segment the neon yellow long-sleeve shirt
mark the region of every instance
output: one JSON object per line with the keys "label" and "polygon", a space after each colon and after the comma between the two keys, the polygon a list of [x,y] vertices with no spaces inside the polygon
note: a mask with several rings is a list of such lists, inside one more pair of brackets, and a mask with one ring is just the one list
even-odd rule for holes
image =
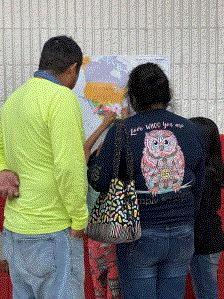
{"label": "neon yellow long-sleeve shirt", "polygon": [[50,233],[62,230],[68,227],[78,230],[85,228],[87,224],[88,216],[86,201],[86,187],[87,183],[86,172],[86,166],[83,147],[84,137],[82,119],[79,104],[73,92],[68,88],[54,83],[45,79],[32,78],[19,88],[10,96],[1,110],[0,133],[0,169],[9,169],[18,173],[20,178],[20,196],[16,199],[6,201],[4,226],[11,231],[24,234],[35,234]]}

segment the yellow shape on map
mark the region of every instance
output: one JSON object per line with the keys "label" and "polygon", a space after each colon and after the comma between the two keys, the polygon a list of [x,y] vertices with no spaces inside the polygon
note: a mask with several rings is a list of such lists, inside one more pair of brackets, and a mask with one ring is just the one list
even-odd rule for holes
{"label": "yellow shape on map", "polygon": [[91,60],[89,56],[84,56],[83,59],[82,64],[82,68],[85,70],[88,64],[89,65],[91,61]]}
{"label": "yellow shape on map", "polygon": [[92,101],[99,103],[97,104],[106,105],[111,105],[115,103],[117,103],[121,104],[124,98],[126,93],[126,89],[122,89],[120,88],[115,84],[110,83],[92,82],[88,82],[85,87],[84,92],[85,97]]}

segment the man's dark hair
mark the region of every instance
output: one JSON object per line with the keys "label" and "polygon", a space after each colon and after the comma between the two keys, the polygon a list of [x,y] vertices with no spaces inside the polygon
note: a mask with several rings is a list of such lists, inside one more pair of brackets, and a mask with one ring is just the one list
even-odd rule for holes
{"label": "man's dark hair", "polygon": [[82,67],[81,66],[83,57],[81,49],[75,41],[71,38],[64,35],[62,36],[58,36],[50,38],[44,45],[42,50],[41,55],[39,66],[39,70],[50,70],[56,74],[60,74],[66,71],[69,67],[75,63],[77,63],[78,68]]}

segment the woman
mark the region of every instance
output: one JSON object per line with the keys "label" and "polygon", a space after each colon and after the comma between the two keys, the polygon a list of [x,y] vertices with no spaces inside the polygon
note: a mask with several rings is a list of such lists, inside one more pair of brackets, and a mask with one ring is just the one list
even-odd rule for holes
{"label": "woman", "polygon": [[[167,111],[166,109],[171,99],[171,93],[167,77],[157,65],[152,63],[148,63],[137,66],[131,73],[128,84],[128,96],[130,104],[136,113],[125,121],[129,134],[134,161],[136,190],[138,194],[142,232],[142,237],[138,241],[118,245],[117,249],[120,277],[124,299],[156,299],[181,299],[184,295],[185,279],[194,250],[193,240],[194,236],[193,225],[200,203],[204,173],[204,161],[202,133],[188,120],[184,118]],[[93,188],[98,191],[107,191],[109,186],[112,174],[116,125],[109,130],[99,155],[92,162],[88,173],[89,181]],[[123,139],[123,147],[119,175],[120,179],[125,179],[126,169],[124,153],[125,143]]]}
{"label": "woman", "polygon": [[[114,244],[106,244],[99,242],[93,240],[89,238],[85,238],[88,251],[88,257],[93,284],[95,299],[111,299],[115,298],[117,299],[121,298],[121,292],[118,274],[116,248]],[[96,142],[107,128],[116,120],[117,114],[111,111],[107,111],[104,115],[103,121],[86,141],[84,145],[84,150],[87,163],[91,160],[96,153],[95,152],[91,155],[92,148]],[[96,200],[100,193],[94,191],[90,185],[88,189],[87,200],[88,208],[90,213],[94,205]]]}
{"label": "woman", "polygon": [[191,270],[195,292],[198,299],[218,299],[217,277],[218,263],[221,251],[224,249],[224,235],[222,231],[221,217],[217,214],[221,206],[221,186],[224,185],[224,168],[222,158],[220,136],[216,125],[211,119],[200,117],[196,117],[189,119],[204,133],[206,173],[204,189],[200,209],[195,224],[195,252],[191,264]]}

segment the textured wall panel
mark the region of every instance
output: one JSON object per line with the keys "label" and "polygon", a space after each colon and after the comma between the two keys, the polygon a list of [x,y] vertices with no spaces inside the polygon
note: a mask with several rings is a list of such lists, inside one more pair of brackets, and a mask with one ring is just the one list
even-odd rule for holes
{"label": "textured wall panel", "polygon": [[3,38],[3,29],[0,28],[0,42],[1,40],[0,45],[0,66],[4,65],[3,64],[3,55],[4,55],[3,51],[4,47]]}
{"label": "textured wall panel", "polygon": [[218,64],[217,67],[217,98],[220,99],[224,96],[223,95],[224,89],[223,90],[224,82],[224,65],[222,64]]}
{"label": "textured wall panel", "polygon": [[169,57],[171,65],[171,85],[174,90],[174,105],[176,112],[187,117],[199,115],[210,117],[219,125],[220,132],[224,133],[224,97],[223,93],[224,67],[224,0],[155,0],[151,1],[143,0],[53,0],[49,1],[43,0],[1,0],[0,5],[0,89],[0,103],[4,102],[11,92],[33,74],[38,66],[41,48],[47,39],[58,34],[72,35],[80,45],[84,53],[90,55],[116,54],[131,55],[163,55]]}
{"label": "textured wall panel", "polygon": [[222,1],[218,1],[218,26],[220,27],[224,27],[224,20],[223,16],[224,10],[224,2]]}
{"label": "textured wall panel", "polygon": [[224,28],[220,28],[218,32],[218,62],[220,63],[224,63]]}
{"label": "textured wall panel", "polygon": [[3,28],[3,3],[4,2],[0,1],[0,28]]}
{"label": "textured wall panel", "polygon": [[12,28],[12,18],[13,8],[11,4],[14,2],[7,0],[2,0],[3,12],[2,10],[3,16],[3,21],[4,19],[3,24],[4,28]]}
{"label": "textured wall panel", "polygon": [[174,82],[174,94],[176,99],[180,100],[181,98],[181,81],[182,83],[181,76],[181,72],[180,65],[176,64],[178,65],[174,65],[174,76],[176,79]]}
{"label": "textured wall panel", "polygon": [[207,79],[208,75],[208,66],[205,64],[200,64],[200,93],[199,98],[204,99],[206,99],[208,92],[208,83]]}
{"label": "textured wall panel", "polygon": [[190,74],[189,69],[189,65],[183,65],[182,68],[182,90],[183,94],[182,95],[182,99],[185,100],[185,104],[186,106],[186,101],[189,101],[187,100],[189,97],[189,72]]}

